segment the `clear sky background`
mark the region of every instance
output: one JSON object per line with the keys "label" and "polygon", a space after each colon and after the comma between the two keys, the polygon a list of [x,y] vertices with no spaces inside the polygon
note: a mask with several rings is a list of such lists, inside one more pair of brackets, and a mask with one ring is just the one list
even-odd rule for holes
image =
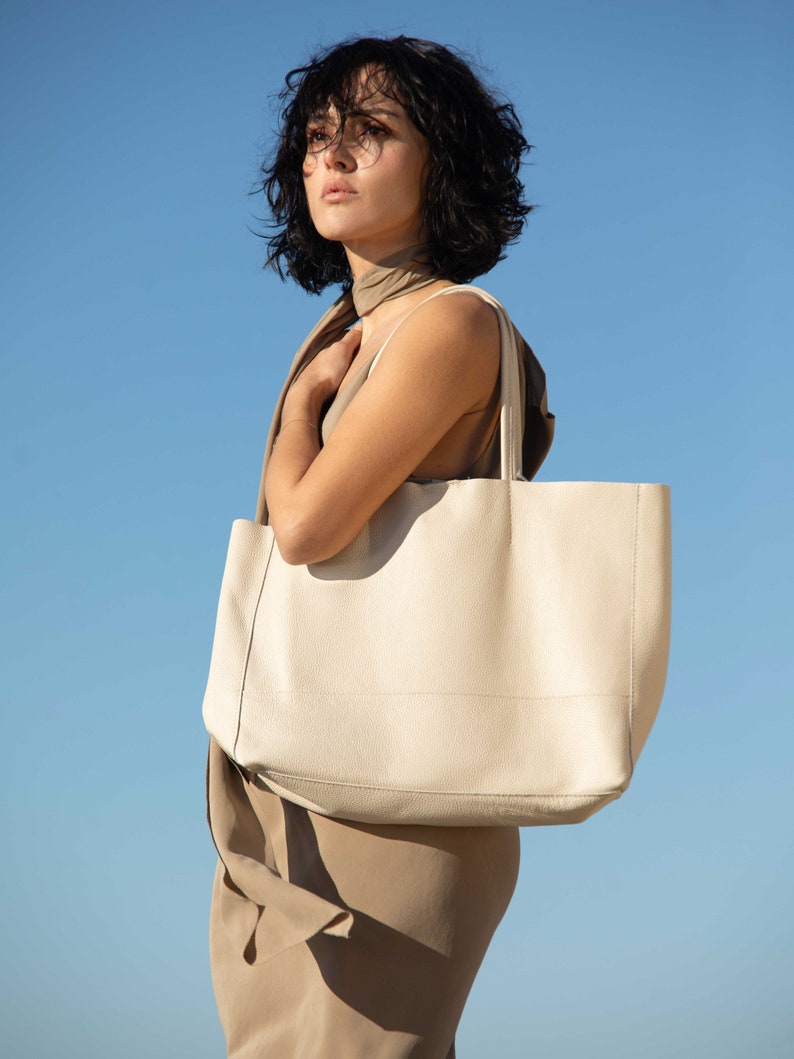
{"label": "clear sky background", "polygon": [[2,705],[1,1052],[10,1059],[217,1059],[225,1053],[209,980],[205,930],[214,854],[203,818],[205,736],[200,717],[219,584],[231,519],[252,514],[272,404],[295,347],[333,295],[311,298],[260,269],[264,245],[249,232],[263,204],[247,196],[275,122],[273,92],[313,46],[359,32],[417,34],[467,49],[514,101],[535,150],[525,178],[536,211],[519,246],[482,283],[504,302],[546,367],[558,436],[540,478],[668,481],[674,512],[674,620],[670,675],[662,711],[627,796],[581,827],[525,830],[520,884],[471,996],[458,1039],[460,1059],[748,1059],[787,1058],[794,1036],[792,886],[792,498],[791,459],[793,6],[785,0],[580,0],[330,3],[3,0],[0,10],[2,281]]}

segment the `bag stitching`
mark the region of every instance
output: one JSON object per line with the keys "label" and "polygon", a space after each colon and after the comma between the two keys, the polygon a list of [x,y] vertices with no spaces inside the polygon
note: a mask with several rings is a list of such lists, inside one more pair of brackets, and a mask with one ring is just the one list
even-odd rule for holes
{"label": "bag stitching", "polygon": [[540,794],[512,794],[481,792],[468,792],[413,788],[394,788],[377,785],[356,784],[333,780],[326,780],[303,775],[280,772],[272,770],[250,770],[265,778],[294,780],[348,789],[369,790],[386,793],[440,795],[444,797],[462,798],[521,799],[548,799],[552,800],[565,799],[587,800],[593,798],[600,798],[613,793],[622,793],[623,788],[619,787],[581,794],[544,793]]}
{"label": "bag stitching", "polygon": [[[630,695],[618,693],[575,693],[563,695],[515,695],[479,693],[453,692],[444,691],[434,692],[410,691],[376,692],[365,691],[357,692],[339,692],[324,688],[322,695],[331,698],[356,698],[429,697],[490,699],[523,701],[527,702],[544,701],[560,701],[582,699],[586,700],[603,698],[629,700]],[[274,689],[273,695],[287,696],[298,695],[302,693],[294,689]]]}
{"label": "bag stitching", "polygon": [[264,590],[265,583],[275,544],[275,537],[272,537],[256,603],[251,622],[246,653],[241,676],[239,693],[237,726],[232,753],[233,758],[237,753],[237,746],[240,736],[244,694],[248,668],[253,644],[255,625]]}

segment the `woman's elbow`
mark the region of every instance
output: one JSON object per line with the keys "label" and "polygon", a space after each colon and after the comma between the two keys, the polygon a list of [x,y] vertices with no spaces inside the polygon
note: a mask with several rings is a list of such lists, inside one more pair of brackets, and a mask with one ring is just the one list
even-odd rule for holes
{"label": "woman's elbow", "polygon": [[323,527],[317,525],[316,521],[305,521],[298,518],[282,521],[273,520],[273,528],[277,546],[282,559],[289,565],[307,565],[325,560],[338,553],[347,542],[339,542],[323,531]]}

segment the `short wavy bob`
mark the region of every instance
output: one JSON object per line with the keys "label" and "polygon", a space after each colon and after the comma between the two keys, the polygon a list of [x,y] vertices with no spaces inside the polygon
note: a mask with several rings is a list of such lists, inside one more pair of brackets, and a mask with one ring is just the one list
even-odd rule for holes
{"label": "short wavy bob", "polygon": [[[272,211],[271,233],[265,236],[270,250],[266,263],[313,294],[337,283],[348,289],[353,280],[342,244],[321,238],[312,224],[304,191],[302,174],[308,120],[332,104],[343,120],[371,93],[380,92],[404,105],[415,126],[429,141],[429,165],[422,223],[429,260],[440,275],[454,282],[466,282],[488,271],[505,256],[505,247],[519,237],[531,207],[525,203],[519,172],[523,154],[530,149],[511,103],[498,100],[483,84],[465,60],[445,46],[419,39],[402,36],[392,39],[366,37],[350,39],[325,51],[289,73],[282,93],[281,132],[272,160],[263,164],[256,190],[264,191]],[[370,72],[364,87],[361,83],[361,69]]]}

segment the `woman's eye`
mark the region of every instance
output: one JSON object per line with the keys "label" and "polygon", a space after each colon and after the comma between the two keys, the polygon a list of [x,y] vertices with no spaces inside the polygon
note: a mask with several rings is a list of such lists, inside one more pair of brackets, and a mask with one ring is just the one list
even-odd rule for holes
{"label": "woman's eye", "polygon": [[[346,139],[352,147],[356,141],[363,146],[372,140],[384,138],[389,135],[389,130],[379,123],[374,121],[362,121],[355,124],[350,123],[348,134],[341,133],[342,139]],[[325,126],[309,126],[306,131],[306,137],[307,149],[311,152],[318,152],[328,148],[332,142],[336,143],[340,136],[338,130],[329,131]]]}
{"label": "woman's eye", "polygon": [[365,124],[362,131],[365,136],[370,137],[384,136],[388,134],[388,130],[376,123],[371,122]]}

